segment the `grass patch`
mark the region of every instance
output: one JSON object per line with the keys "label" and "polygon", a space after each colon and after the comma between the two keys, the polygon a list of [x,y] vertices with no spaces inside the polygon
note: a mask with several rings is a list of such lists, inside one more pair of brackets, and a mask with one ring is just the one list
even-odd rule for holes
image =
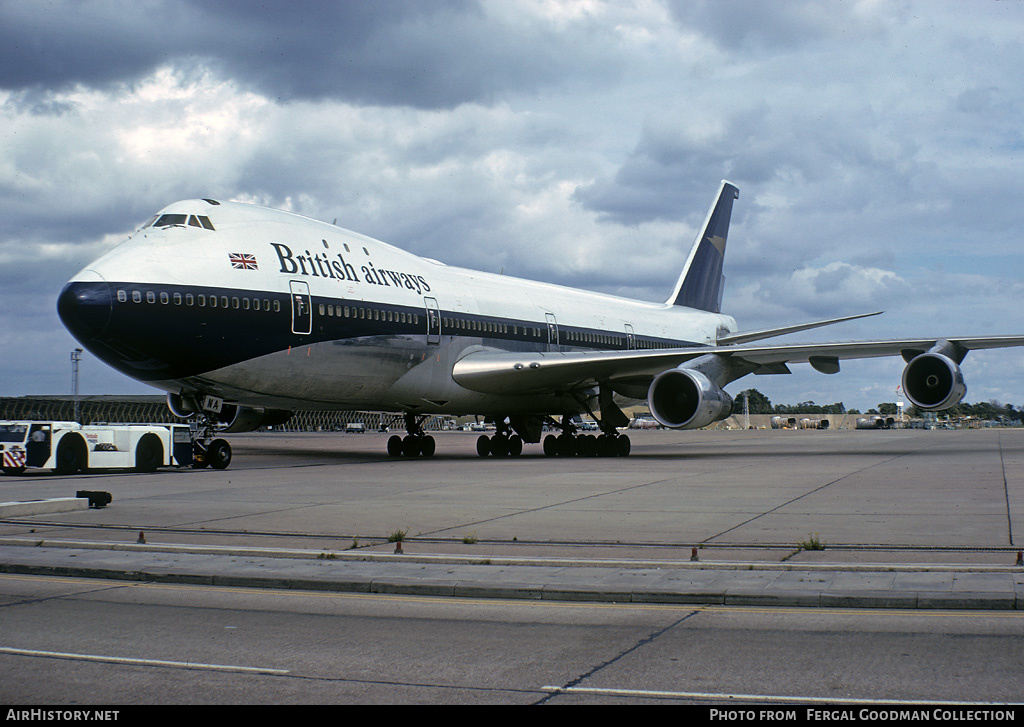
{"label": "grass patch", "polygon": [[820,551],[825,550],[826,546],[820,539],[818,533],[814,533],[813,536],[809,535],[806,539],[797,543],[798,547],[802,550],[813,551]]}

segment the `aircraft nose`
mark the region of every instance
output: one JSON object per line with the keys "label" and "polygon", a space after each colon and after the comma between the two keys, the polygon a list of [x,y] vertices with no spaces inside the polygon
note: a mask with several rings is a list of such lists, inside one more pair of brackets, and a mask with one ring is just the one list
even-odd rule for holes
{"label": "aircraft nose", "polygon": [[97,337],[105,331],[109,323],[112,309],[112,294],[108,284],[97,272],[90,270],[85,270],[65,286],[58,299],[57,306],[58,315],[67,329],[81,342]]}

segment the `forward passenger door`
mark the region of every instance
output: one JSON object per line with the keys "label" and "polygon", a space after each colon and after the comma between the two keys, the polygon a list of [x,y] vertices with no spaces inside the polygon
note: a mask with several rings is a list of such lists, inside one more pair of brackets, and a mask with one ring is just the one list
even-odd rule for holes
{"label": "forward passenger door", "polygon": [[290,281],[292,320],[292,332],[296,334],[307,335],[311,333],[312,327],[312,307],[308,284],[302,281]]}
{"label": "forward passenger door", "polygon": [[559,334],[556,316],[552,313],[549,312],[545,314],[547,324],[548,340],[548,351],[559,351]]}
{"label": "forward passenger door", "polygon": [[424,300],[427,328],[427,343],[436,345],[440,343],[441,331],[441,321],[438,304],[435,298],[425,296]]}

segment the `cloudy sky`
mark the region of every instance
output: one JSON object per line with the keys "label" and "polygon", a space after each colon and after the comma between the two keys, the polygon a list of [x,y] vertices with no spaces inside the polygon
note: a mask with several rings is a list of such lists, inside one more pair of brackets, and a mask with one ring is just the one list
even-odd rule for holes
{"label": "cloudy sky", "polygon": [[[725,308],[747,329],[881,309],[886,315],[791,337],[795,341],[1024,332],[1022,153],[1024,145],[1024,2],[675,0],[355,0],[331,2],[0,0],[0,396],[70,393],[70,351],[77,345],[57,319],[54,302],[65,281],[162,207],[180,198],[207,197],[257,202],[329,221],[449,263],[657,301],[666,299],[721,178],[739,185],[726,263]],[[801,364],[792,376],[749,377],[729,386],[732,394],[753,385],[777,403],[842,401],[861,410],[895,399],[901,360],[848,362],[839,376],[824,376]],[[969,400],[1024,404],[1024,351],[973,352],[965,361]],[[80,382],[84,393],[156,393],[85,355]]]}

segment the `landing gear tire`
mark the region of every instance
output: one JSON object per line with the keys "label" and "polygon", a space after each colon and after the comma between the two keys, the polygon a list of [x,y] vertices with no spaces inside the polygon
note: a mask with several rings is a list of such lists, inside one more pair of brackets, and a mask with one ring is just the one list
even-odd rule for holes
{"label": "landing gear tire", "polygon": [[476,449],[478,456],[485,457],[491,454],[491,439],[486,435],[480,435],[477,440],[476,445]]}
{"label": "landing gear tire", "polygon": [[490,443],[491,454],[496,457],[503,457],[509,455],[509,440],[507,436],[498,434],[492,437]]}
{"label": "landing gear tire", "polygon": [[407,435],[402,442],[402,454],[406,457],[414,457],[420,455],[420,447],[419,438],[413,435]]}
{"label": "landing gear tire", "polygon": [[508,438],[508,455],[512,457],[517,457],[522,454],[523,446],[522,438],[518,435],[513,435]]}
{"label": "landing gear tire", "polygon": [[564,434],[557,437],[557,455],[565,457],[576,456],[576,437],[570,435]]}
{"label": "landing gear tire", "polygon": [[393,435],[388,439],[387,448],[388,455],[392,457],[404,457],[409,458],[421,456],[426,457],[432,457],[436,450],[436,443],[433,437],[428,435],[415,435],[411,434],[404,437]]}
{"label": "landing gear tire", "polygon": [[220,439],[216,439],[210,445],[207,451],[207,460],[210,466],[215,469],[226,469],[230,464],[232,457],[231,448],[227,441]]}
{"label": "landing gear tire", "polygon": [[580,435],[577,445],[577,455],[579,456],[592,457],[597,455],[597,439],[592,435]]}
{"label": "landing gear tire", "polygon": [[558,439],[555,435],[549,434],[544,438],[543,449],[545,456],[552,457],[557,455]]}

